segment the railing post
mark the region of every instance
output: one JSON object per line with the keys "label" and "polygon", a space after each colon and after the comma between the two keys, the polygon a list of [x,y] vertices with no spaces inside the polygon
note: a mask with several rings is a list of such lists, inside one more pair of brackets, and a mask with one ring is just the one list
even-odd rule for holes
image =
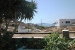
{"label": "railing post", "polygon": [[62,30],[63,36],[64,38],[69,39],[69,30]]}

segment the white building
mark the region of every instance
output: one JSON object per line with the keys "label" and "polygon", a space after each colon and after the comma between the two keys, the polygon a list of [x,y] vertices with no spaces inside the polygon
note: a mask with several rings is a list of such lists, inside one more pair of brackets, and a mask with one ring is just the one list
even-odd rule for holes
{"label": "white building", "polygon": [[18,28],[18,33],[24,33],[31,32],[31,29],[26,29],[25,26],[21,25],[19,25]]}
{"label": "white building", "polygon": [[56,23],[55,27],[56,25],[58,28],[63,26],[67,26],[72,25],[75,21],[75,19],[59,19]]}

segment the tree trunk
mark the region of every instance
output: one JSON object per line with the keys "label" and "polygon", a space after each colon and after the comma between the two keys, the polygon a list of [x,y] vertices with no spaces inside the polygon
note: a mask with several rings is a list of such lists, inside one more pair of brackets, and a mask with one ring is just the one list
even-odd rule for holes
{"label": "tree trunk", "polygon": [[10,21],[11,20],[7,21],[6,19],[6,29],[5,30],[7,31]]}
{"label": "tree trunk", "polygon": [[12,37],[16,31],[16,28],[17,30],[19,25],[20,25],[23,18],[21,18],[20,23],[17,24],[16,12],[15,13],[15,28],[12,34]]}
{"label": "tree trunk", "polygon": [[0,24],[0,42],[2,38],[1,31],[1,22]]}
{"label": "tree trunk", "polygon": [[0,31],[1,29],[1,22],[0,24]]}
{"label": "tree trunk", "polygon": [[0,17],[0,34],[1,32],[1,27],[2,21],[2,17]]}
{"label": "tree trunk", "polygon": [[5,20],[6,26],[4,33],[6,34],[10,21],[9,19],[9,23],[7,20],[8,19]]}
{"label": "tree trunk", "polygon": [[15,32],[16,32],[17,26],[17,22],[16,15],[16,11],[15,13],[15,29],[14,29],[12,34],[11,36],[12,38]]}
{"label": "tree trunk", "polygon": [[8,28],[7,19],[5,20],[6,24],[5,32],[6,32]]}

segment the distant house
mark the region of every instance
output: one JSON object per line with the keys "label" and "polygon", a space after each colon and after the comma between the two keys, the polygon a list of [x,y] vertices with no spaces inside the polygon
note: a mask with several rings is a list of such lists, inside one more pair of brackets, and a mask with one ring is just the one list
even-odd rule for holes
{"label": "distant house", "polygon": [[55,26],[59,27],[57,28],[68,26],[72,25],[75,21],[75,19],[60,19],[56,22]]}
{"label": "distant house", "polygon": [[19,25],[18,28],[18,33],[23,33],[32,32],[32,29],[30,28],[33,28],[33,24],[29,23],[23,24],[23,23]]}
{"label": "distant house", "polygon": [[31,32],[31,29],[29,29],[25,28],[25,25],[19,25],[18,28],[18,33],[22,33]]}

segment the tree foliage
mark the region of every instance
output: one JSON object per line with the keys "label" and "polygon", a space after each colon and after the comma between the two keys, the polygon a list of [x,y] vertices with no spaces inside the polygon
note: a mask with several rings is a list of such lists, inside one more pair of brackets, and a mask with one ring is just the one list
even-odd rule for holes
{"label": "tree foliage", "polygon": [[[32,19],[35,12],[36,12],[37,6],[35,2],[36,1],[29,1],[31,2],[24,0],[0,0],[0,29],[1,27],[2,21],[5,21],[6,25],[6,27],[5,32],[6,32],[9,24],[11,20],[15,22],[15,29],[16,31],[17,24],[17,20],[21,19],[20,20],[20,21],[24,20],[22,19],[27,20],[25,19],[30,20]],[[9,22],[8,23],[8,21],[9,21]],[[15,32],[15,31],[14,30],[14,32]]]}
{"label": "tree foliage", "polygon": [[60,38],[58,33],[54,33],[50,35],[45,37],[46,38],[44,38],[47,44],[44,49],[47,50],[75,50],[74,45],[75,47],[75,40],[68,40],[67,42],[65,38]]}
{"label": "tree foliage", "polygon": [[[15,32],[17,24],[17,20],[19,20],[19,18],[21,22],[24,18],[24,20],[28,19],[26,20],[31,20],[33,18],[35,11],[36,13],[37,6],[35,1],[19,0],[0,0],[0,40],[1,48],[2,48],[6,46],[6,44],[8,44],[10,40],[11,42],[12,37]],[[10,22],[10,21],[14,21],[15,23],[15,28],[13,32],[11,33],[12,32],[8,33],[7,28],[8,30],[8,26]],[[6,24],[6,29],[5,30],[1,30],[1,25],[4,21]],[[1,36],[1,34],[2,34],[2,35]],[[1,50],[2,50],[3,49],[1,49]]]}
{"label": "tree foliage", "polygon": [[[32,19],[33,18],[34,12],[36,12],[36,9],[37,7],[36,7],[36,3],[34,1],[31,1],[31,2],[25,0],[0,0],[0,16],[1,16],[1,18],[3,18],[3,19],[14,19],[16,14],[16,17],[17,19]],[[15,13],[17,13],[15,14]]]}

